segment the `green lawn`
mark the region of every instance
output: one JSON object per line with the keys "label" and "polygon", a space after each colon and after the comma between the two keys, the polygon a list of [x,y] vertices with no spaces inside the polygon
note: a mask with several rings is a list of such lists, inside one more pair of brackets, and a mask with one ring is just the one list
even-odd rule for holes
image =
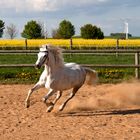
{"label": "green lawn", "polygon": [[[64,61],[67,62],[73,62],[81,64],[134,64],[134,55],[123,55],[119,54],[117,58],[116,55],[117,54],[111,55],[91,55],[75,54],[71,54],[73,55],[68,54],[66,55],[65,53],[64,57]],[[0,55],[0,64],[33,64],[35,63],[37,59],[37,55],[31,55],[27,54],[29,55],[24,54],[20,55],[19,54],[15,55],[13,54],[9,54],[11,55]]]}
{"label": "green lawn", "polygon": [[[65,62],[73,62],[81,64],[134,64],[134,55],[123,55],[119,54],[117,58],[116,55],[117,54],[111,55],[84,55],[76,54],[72,55],[66,54],[68,55],[64,55],[64,58]],[[41,70],[37,70],[33,68],[0,68],[0,83],[33,83],[37,81],[41,73],[42,69]],[[100,82],[106,82],[119,81],[123,80],[128,79],[132,76],[134,76],[134,69],[113,69],[93,68],[96,69],[98,71],[99,75]],[[0,64],[33,64],[36,62],[37,56],[38,55],[22,54],[18,55],[20,54],[13,55],[15,54],[12,54],[8,55],[0,55]]]}

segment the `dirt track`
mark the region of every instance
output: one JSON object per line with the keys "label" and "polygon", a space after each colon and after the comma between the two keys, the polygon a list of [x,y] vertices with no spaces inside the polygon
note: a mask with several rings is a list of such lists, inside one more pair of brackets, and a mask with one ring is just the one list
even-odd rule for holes
{"label": "dirt track", "polygon": [[68,91],[64,92],[63,96],[57,104],[53,112],[49,113],[46,113],[46,106],[41,100],[47,89],[41,89],[33,94],[31,98],[31,105],[29,109],[24,108],[24,101],[26,97],[27,92],[33,85],[0,85],[0,140],[139,140],[140,138],[140,83],[134,82],[136,83],[126,83],[114,85],[109,84],[103,85],[99,85],[95,87],[89,87],[85,86],[80,89],[77,94],[67,105],[64,111],[60,113],[57,111],[60,104],[61,104],[68,94]]}

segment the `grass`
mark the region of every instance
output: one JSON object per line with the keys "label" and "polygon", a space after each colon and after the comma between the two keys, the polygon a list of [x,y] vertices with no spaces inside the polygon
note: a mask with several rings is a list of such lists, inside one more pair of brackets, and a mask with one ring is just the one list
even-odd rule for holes
{"label": "grass", "polygon": [[[75,54],[77,55],[73,54],[72,55],[68,54],[65,54],[64,57],[64,61],[67,62],[73,62],[81,64],[134,64],[134,55],[123,55],[119,54],[117,58],[116,55],[117,54],[111,55],[91,55],[87,54],[89,55]],[[5,55],[0,55],[0,64],[33,64],[35,63],[37,59],[37,55],[23,54],[8,54],[10,55],[3,54]]]}
{"label": "grass", "polygon": [[134,65],[134,56],[130,55],[126,56],[122,55],[118,55],[120,56],[116,57],[115,53],[114,55],[72,55],[71,57],[69,56],[65,56],[65,61],[68,62],[75,62],[81,64],[131,64],[133,63]]}
{"label": "grass", "polygon": [[[64,58],[65,62],[73,62],[81,64],[134,64],[134,55],[123,55],[119,54],[117,58],[116,55],[117,54],[111,55],[82,55],[78,54],[74,55],[70,55],[66,54],[68,55],[64,55]],[[0,83],[35,83],[38,79],[41,73],[43,68],[41,70],[37,70],[33,68],[0,68]],[[99,74],[99,78],[101,82],[114,82],[128,79],[133,76],[134,76],[134,69],[110,69],[96,68]],[[13,54],[8,55],[5,54],[1,55],[0,56],[0,64],[33,64],[36,62],[37,56],[38,55],[15,54],[17,55]]]}
{"label": "grass", "polygon": [[37,58],[37,56],[35,55],[28,55],[24,54],[20,55],[19,54],[17,55],[11,54],[9,55],[0,55],[0,64],[30,64],[34,63]]}

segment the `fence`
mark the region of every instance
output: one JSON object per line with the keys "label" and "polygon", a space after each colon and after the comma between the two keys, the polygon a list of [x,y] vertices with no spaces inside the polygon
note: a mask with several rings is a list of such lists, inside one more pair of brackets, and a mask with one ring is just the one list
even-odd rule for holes
{"label": "fence", "polygon": [[[140,66],[139,61],[139,56],[140,50],[124,50],[117,49],[113,50],[66,50],[62,52],[65,54],[103,54],[107,53],[108,54],[114,53],[116,54],[116,58],[119,53],[130,54],[134,54],[135,56],[135,64],[119,65],[113,64],[115,65],[105,64],[82,64],[82,66],[89,67],[106,68],[135,68],[135,78],[139,79],[139,70]],[[35,54],[39,52],[36,50],[0,50],[0,54]],[[6,64],[2,64],[4,65],[0,65],[0,68],[9,67],[9,68],[12,67],[34,67],[34,64],[10,64],[12,65]]]}

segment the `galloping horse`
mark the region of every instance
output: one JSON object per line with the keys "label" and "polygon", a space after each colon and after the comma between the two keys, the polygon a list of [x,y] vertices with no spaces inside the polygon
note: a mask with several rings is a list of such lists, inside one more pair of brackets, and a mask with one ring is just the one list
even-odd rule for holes
{"label": "galloping horse", "polygon": [[45,86],[49,91],[48,92],[43,98],[43,100],[46,104],[47,99],[55,93],[57,92],[57,95],[54,101],[50,103],[49,107],[47,109],[48,112],[52,111],[53,108],[56,103],[61,96],[63,91],[66,90],[73,88],[72,92],[70,94],[69,98],[65,100],[63,104],[59,107],[59,111],[62,111],[66,105],[69,100],[73,98],[75,94],[81,86],[85,83],[86,83],[89,85],[93,84],[97,79],[97,73],[96,71],[89,68],[86,68],[79,65],[75,63],[64,63],[62,55],[62,51],[61,49],[57,47],[53,47],[49,45],[42,45],[38,54],[38,61],[37,59],[35,66],[40,69],[43,64],[45,67],[45,68],[41,75],[39,80],[32,89],[29,90],[25,103],[25,106],[28,107],[30,106],[30,97],[33,92],[34,91],[40,88]]}

